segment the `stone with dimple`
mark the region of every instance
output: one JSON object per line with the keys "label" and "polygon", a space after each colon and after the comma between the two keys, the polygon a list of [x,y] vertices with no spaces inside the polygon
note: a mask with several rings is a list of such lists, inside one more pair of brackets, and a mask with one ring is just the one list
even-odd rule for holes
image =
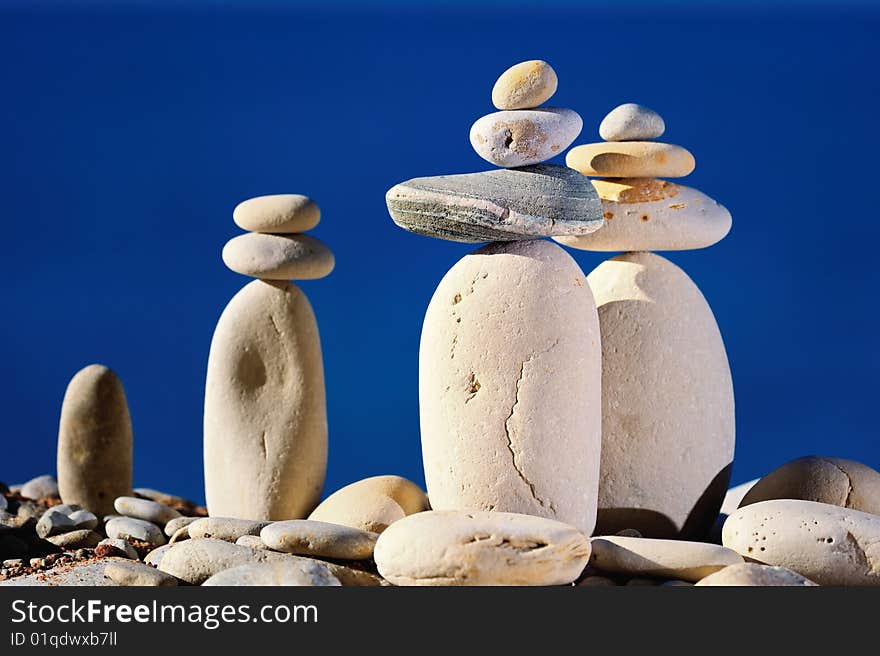
{"label": "stone with dimple", "polygon": [[179,512],[165,505],[150,500],[124,496],[117,498],[114,502],[114,507],[117,512],[124,516],[135,518],[150,522],[164,527],[170,520],[178,518],[181,516]]}
{"label": "stone with dimple", "polygon": [[348,485],[330,495],[311,513],[308,519],[353,527],[380,534],[391,524],[408,515],[426,510],[428,506],[427,497],[418,485],[400,476],[386,475],[367,478]]}
{"label": "stone with dimple", "polygon": [[257,233],[247,233],[233,238],[223,247],[222,258],[227,267],[238,273],[262,279],[277,280],[302,280],[323,278],[331,273],[335,265],[335,261],[332,251],[321,241],[308,235],[281,235]]}
{"label": "stone with dimple", "polygon": [[518,110],[536,107],[549,100],[557,90],[558,79],[554,69],[544,60],[530,60],[522,62],[510,67],[501,74],[495,83],[492,90],[492,102],[495,107],[502,110]]}
{"label": "stone with dimple", "polygon": [[131,494],[132,478],[132,428],[125,392],[119,379],[113,371],[102,365],[90,365],[77,373],[68,384],[62,405],[57,452],[58,485],[61,498],[66,503],[77,504],[97,515],[112,513],[114,498]]}
{"label": "stone with dimple", "polygon": [[166,539],[161,529],[153,523],[138,519],[127,517],[117,517],[109,521],[105,526],[105,530],[108,537],[145,542],[153,546],[160,546],[166,543]]}
{"label": "stone with dimple", "polygon": [[740,507],[763,501],[775,499],[798,499],[835,505],[880,515],[880,473],[873,469],[856,461],[830,457],[808,456],[790,461],[761,478],[743,497]]}
{"label": "stone with dimple", "polygon": [[242,229],[253,232],[282,234],[306,232],[317,226],[320,220],[320,210],[317,204],[306,196],[298,194],[277,194],[255,197],[244,201],[237,205],[233,213],[233,220]]}
{"label": "stone with dimple", "polygon": [[381,534],[375,548],[375,561],[382,576],[395,585],[417,586],[510,585],[561,585],[570,583],[579,577],[590,556],[590,540],[572,526],[544,518],[505,512],[426,511],[409,516],[393,524]]}
{"label": "stone with dimple", "polygon": [[794,499],[778,499],[759,502],[740,508],[727,519],[722,530],[722,543],[748,558],[765,564],[786,567],[821,585],[880,585],[880,516],[834,505]]}
{"label": "stone with dimple", "polygon": [[658,138],[665,132],[665,122],[658,113],[644,106],[634,103],[625,103],[617,107],[607,114],[599,126],[599,133],[602,139],[612,142],[629,141],[644,141]]}
{"label": "stone with dimple", "polygon": [[317,324],[308,298],[292,283],[257,281],[249,283],[230,301],[218,322],[211,345],[206,385],[204,423],[205,490],[209,512],[214,516],[262,520],[304,518],[318,505],[325,475],[327,458],[327,420],[322,355]]}
{"label": "stone with dimple", "polygon": [[601,374],[599,324],[593,298],[581,268],[562,248],[549,241],[536,240],[486,246],[459,260],[440,282],[426,311],[419,352],[419,395],[423,461],[429,499],[434,510],[493,510],[531,514],[566,522],[589,534],[595,522],[601,427]]}
{"label": "stone with dimple", "polygon": [[584,175],[617,178],[673,178],[686,176],[695,169],[695,161],[693,155],[683,147],[659,142],[643,141],[630,141],[626,142],[604,142],[585,144],[574,147],[566,154],[566,165]]}
{"label": "stone with dimple", "polygon": [[174,577],[145,564],[125,561],[112,561],[105,566],[104,575],[118,585],[123,586],[176,586],[177,582]]}
{"label": "stone with dimple", "polygon": [[520,167],[532,165],[548,160],[567,149],[581,132],[583,125],[581,117],[572,109],[547,107],[535,109],[496,112],[479,118],[471,127],[469,137],[472,146],[479,156],[494,165],[502,167]]}
{"label": "stone with dimple", "polygon": [[230,542],[234,542],[243,535],[259,535],[261,530],[270,523],[265,521],[257,521],[213,516],[206,518],[201,518],[187,526],[190,538],[214,538]]}
{"label": "stone with dimple", "polygon": [[817,584],[795,572],[783,567],[765,565],[758,563],[748,562],[728,566],[702,579],[695,584],[699,586],[792,586],[807,587],[816,586]]}
{"label": "stone with dimple", "polygon": [[311,562],[316,561],[289,554],[284,554],[268,550],[256,550],[224,541],[209,538],[187,540],[174,545],[162,556],[159,566],[161,570],[189,583],[199,585],[218,572],[244,564],[282,562],[287,560]]}
{"label": "stone with dimple", "polygon": [[602,202],[605,224],[602,229],[585,236],[562,236],[554,238],[560,243],[575,249],[597,251],[654,251],[699,249],[715,244],[726,236],[732,225],[731,215],[726,208],[698,190],[653,178],[592,180]]}
{"label": "stone with dimple", "polygon": [[347,560],[361,560],[371,558],[378,534],[365,531],[355,528],[311,520],[286,520],[272,523],[261,530],[260,539],[271,549],[281,552]]}
{"label": "stone with dimple", "polygon": [[476,173],[417,178],[396,185],[386,193],[386,202],[390,215],[398,226],[418,234],[460,242],[512,241],[559,235],[584,235],[599,229],[603,224],[601,203],[590,181],[571,169],[555,165],[544,164],[516,169],[501,169]]}
{"label": "stone with dimple", "polygon": [[203,586],[341,586],[339,580],[333,575],[325,564],[317,561],[309,561],[304,559],[295,561],[245,564],[216,573],[204,582]]}
{"label": "stone with dimple", "polygon": [[726,566],[744,562],[737,552],[718,545],[689,541],[610,536],[594,537],[591,542],[592,550],[590,565],[600,571],[637,576],[674,578],[689,581],[697,581]]}
{"label": "stone with dimple", "polygon": [[635,528],[648,538],[704,539],[716,517],[728,484],[734,449],[735,423],[733,385],[723,341],[710,307],[698,288],[679,267],[654,253],[627,253],[605,261],[587,276],[598,306],[602,355],[602,437],[597,532],[608,535],[624,528]]}

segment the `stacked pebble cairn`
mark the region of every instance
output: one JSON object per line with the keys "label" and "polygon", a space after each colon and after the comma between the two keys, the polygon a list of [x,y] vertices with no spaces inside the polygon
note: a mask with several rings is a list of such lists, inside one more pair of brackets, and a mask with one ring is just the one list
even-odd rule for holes
{"label": "stacked pebble cairn", "polygon": [[[236,208],[235,222],[254,233],[235,238],[224,248],[224,261],[235,271],[257,277],[228,303],[211,345],[205,411],[206,508],[150,489],[132,489],[132,427],[122,383],[110,369],[94,364],[73,376],[63,400],[58,448],[58,481],[46,475],[10,489],[0,483],[0,585],[270,585],[315,586],[411,585],[754,586],[880,585],[880,473],[856,461],[806,456],[724,494],[733,453],[733,392],[724,347],[711,311],[696,286],[673,264],[650,251],[707,247],[725,237],[732,223],[728,211],[698,191],[660,179],[689,174],[695,163],[685,149],[653,141],[665,131],[661,117],[642,106],[622,105],[607,116],[599,130],[605,142],[576,147],[567,154],[569,168],[540,163],[569,147],[582,125],[572,110],[537,108],[556,91],[556,74],[544,61],[517,64],[502,75],[492,93],[498,112],[477,120],[470,134],[476,151],[502,170],[410,180],[387,192],[393,221],[414,232],[453,241],[492,242],[457,262],[439,284],[426,313],[420,352],[420,404],[424,467],[431,501],[417,485],[396,475],[377,476],[351,483],[317,505],[326,465],[327,431],[319,338],[308,300],[288,279],[322,277],[333,268],[333,257],[320,242],[300,234],[318,224],[318,207],[303,195],[254,198]],[[624,251],[586,276],[561,247],[542,236],[579,250]]]}

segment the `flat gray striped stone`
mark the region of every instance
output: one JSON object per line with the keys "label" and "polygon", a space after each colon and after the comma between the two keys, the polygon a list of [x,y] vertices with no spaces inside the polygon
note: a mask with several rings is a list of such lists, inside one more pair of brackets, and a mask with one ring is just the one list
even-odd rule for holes
{"label": "flat gray striped stone", "polygon": [[574,170],[561,166],[542,164],[528,167],[495,170],[477,173],[417,178],[399,184],[387,191],[386,200],[390,215],[398,226],[415,233],[457,242],[515,241],[541,237],[588,234],[603,226],[601,202],[589,179]]}

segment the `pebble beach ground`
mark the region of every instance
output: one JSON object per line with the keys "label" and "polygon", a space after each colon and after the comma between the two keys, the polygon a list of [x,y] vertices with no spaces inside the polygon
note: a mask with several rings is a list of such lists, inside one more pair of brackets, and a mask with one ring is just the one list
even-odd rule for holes
{"label": "pebble beach ground", "polygon": [[[73,375],[60,408],[57,472],[9,487],[0,483],[0,585],[248,586],[756,586],[880,585],[880,473],[867,465],[836,457],[805,456],[784,464],[759,480],[728,489],[734,454],[734,389],[724,342],[708,301],[684,271],[656,252],[706,248],[726,237],[733,223],[729,211],[704,193],[667,180],[694,171],[695,157],[681,146],[657,141],[668,127],[659,112],[630,102],[611,110],[597,128],[602,140],[568,149],[564,166],[546,163],[577,141],[584,123],[573,109],[541,106],[556,94],[560,81],[547,61],[522,61],[501,74],[490,93],[497,111],[476,119],[469,134],[473,149],[496,170],[413,178],[395,185],[386,194],[388,213],[399,227],[426,238],[487,244],[461,259],[443,276],[426,311],[419,356],[419,395],[425,489],[400,476],[382,475],[356,481],[322,499],[329,439],[319,326],[307,296],[291,280],[324,278],[335,268],[333,252],[305,232],[320,224],[320,207],[302,194],[278,194],[247,199],[234,210],[234,222],[247,232],[229,240],[221,256],[228,268],[254,279],[232,298],[218,321],[210,349],[204,413],[205,507],[170,494],[132,486],[133,429],[122,381],[105,365],[91,365]],[[585,274],[564,248],[621,253]]]}

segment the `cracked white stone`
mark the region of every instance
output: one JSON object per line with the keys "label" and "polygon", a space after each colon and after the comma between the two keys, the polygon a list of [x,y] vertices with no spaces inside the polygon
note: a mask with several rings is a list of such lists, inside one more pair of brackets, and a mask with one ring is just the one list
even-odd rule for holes
{"label": "cracked white stone", "polygon": [[589,534],[594,527],[600,438],[600,374],[598,320],[593,299],[582,270],[564,250],[549,241],[534,240],[490,245],[460,259],[440,282],[426,313],[420,348],[420,414],[424,467],[432,509],[492,510],[524,513],[564,521]]}
{"label": "cracked white stone", "polygon": [[824,503],[791,499],[778,499],[755,503],[738,509],[726,520],[722,532],[723,544],[748,558],[765,564],[786,567],[821,585],[880,585],[880,516]]}

